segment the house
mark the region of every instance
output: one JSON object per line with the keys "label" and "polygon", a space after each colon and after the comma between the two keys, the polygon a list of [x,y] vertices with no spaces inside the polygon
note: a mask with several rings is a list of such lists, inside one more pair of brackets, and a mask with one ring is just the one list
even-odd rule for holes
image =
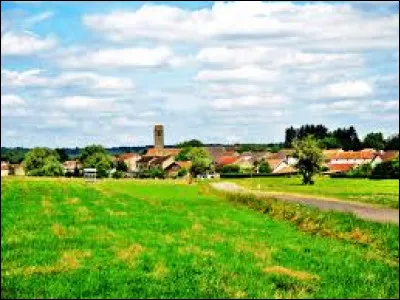
{"label": "house", "polygon": [[253,169],[257,161],[257,157],[251,154],[251,151],[250,153],[246,152],[247,153],[242,153],[233,164],[237,165],[242,169]]}
{"label": "house", "polygon": [[380,162],[381,160],[378,153],[374,151],[373,152],[369,151],[342,151],[344,152],[339,152],[333,156],[329,162],[330,165],[335,164],[358,164],[356,165],[367,163],[375,164]]}
{"label": "house", "polygon": [[9,164],[9,175],[22,176],[26,175],[25,174],[25,170],[23,165],[21,164]]}
{"label": "house", "polygon": [[210,157],[215,164],[222,156],[223,156],[226,151],[224,147],[218,146],[214,146],[212,147],[204,147],[203,149],[207,151]]}
{"label": "house", "polygon": [[268,163],[271,168],[272,172],[273,173],[277,173],[283,169],[290,166],[288,164],[286,159],[278,158],[267,158],[265,161]]}
{"label": "house", "polygon": [[218,179],[220,178],[220,174],[218,173],[208,173],[204,174],[198,174],[197,177],[199,179]]}
{"label": "house", "polygon": [[222,167],[226,165],[233,164],[238,160],[238,157],[236,156],[221,156],[216,163],[218,167]]}
{"label": "house", "polygon": [[80,163],[76,160],[69,160],[71,161],[66,161],[63,163],[64,173],[74,173],[76,168],[80,169],[82,167]]}
{"label": "house", "polygon": [[164,170],[174,162],[174,156],[149,156],[145,155],[136,161],[137,171],[142,171],[147,170],[151,168],[161,168]]}
{"label": "house", "polygon": [[296,174],[300,171],[293,166],[289,165],[287,166],[283,166],[279,168],[274,172],[272,173],[277,174],[285,174],[289,175]]}
{"label": "house", "polygon": [[338,153],[343,152],[343,149],[339,148],[337,149],[330,149],[322,150],[323,158],[324,156],[324,162],[328,163],[329,162],[335,157]]}
{"label": "house", "polygon": [[136,172],[137,170],[137,162],[141,157],[139,154],[135,153],[125,153],[118,156],[117,157],[117,161],[122,161],[127,165],[129,173],[130,172]]}
{"label": "house", "polygon": [[191,161],[174,161],[173,163],[168,166],[165,170],[169,176],[177,175],[177,174],[180,170],[185,169],[188,171],[189,171],[192,164]]}
{"label": "house", "polygon": [[399,157],[399,151],[387,150],[389,151],[385,151],[379,154],[380,158],[381,158],[382,162],[385,162],[393,160]]}
{"label": "house", "polygon": [[333,164],[329,164],[327,165],[328,169],[329,170],[322,173],[324,174],[328,174],[341,173],[345,173],[351,170],[357,166],[357,164],[353,163],[337,163]]}
{"label": "house", "polygon": [[178,148],[149,148],[144,156],[174,156],[174,157],[180,153],[182,149]]}
{"label": "house", "polygon": [[6,162],[2,161],[1,164],[1,177],[6,176],[10,175],[9,174],[9,166],[8,162]]}

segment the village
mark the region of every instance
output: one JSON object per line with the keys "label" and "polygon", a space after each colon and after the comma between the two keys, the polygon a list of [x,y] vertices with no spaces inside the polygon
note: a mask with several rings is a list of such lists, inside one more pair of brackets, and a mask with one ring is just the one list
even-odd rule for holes
{"label": "village", "polygon": [[[296,166],[297,160],[293,155],[293,149],[284,148],[275,153],[268,151],[247,151],[239,153],[235,147],[216,146],[214,147],[203,147],[212,161],[214,171],[196,175],[199,178],[220,178],[221,173],[227,172],[223,170],[231,170],[226,166],[233,166],[236,172],[250,175],[264,173],[260,169],[261,163],[267,163],[269,167],[269,174],[278,176],[293,175],[298,173]],[[154,137],[154,146],[150,148],[142,155],[135,153],[126,153],[110,156],[114,166],[119,162],[123,162],[127,167],[124,177],[135,178],[139,173],[153,169],[160,169],[165,173],[166,177],[171,177],[175,178],[181,175],[187,175],[192,163],[190,160],[177,160],[176,158],[183,148],[167,148],[164,144],[164,129],[163,125],[155,125],[153,133]],[[324,158],[322,174],[342,174],[350,171],[363,164],[369,164],[373,167],[381,163],[396,159],[399,155],[399,151],[391,150],[377,150],[370,148],[365,148],[359,151],[346,151],[340,148],[338,149],[321,150]],[[23,163],[19,164],[11,164],[6,161],[1,161],[1,176],[21,176],[25,175]],[[78,170],[80,175],[95,172],[93,169],[84,169],[77,158],[74,160],[67,160],[61,164],[65,174],[72,174]],[[116,168],[109,169],[109,176],[116,172]]]}

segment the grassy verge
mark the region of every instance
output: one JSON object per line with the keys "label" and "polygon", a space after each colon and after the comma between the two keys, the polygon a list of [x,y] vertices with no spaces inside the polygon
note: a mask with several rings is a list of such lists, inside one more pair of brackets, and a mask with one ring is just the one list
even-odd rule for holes
{"label": "grassy verge", "polygon": [[331,178],[323,176],[315,177],[316,184],[312,186],[308,185],[306,186],[301,184],[301,178],[297,176],[292,177],[279,177],[263,178],[241,179],[228,179],[231,181],[248,188],[271,192],[278,192],[325,197],[337,198],[349,201],[363,202],[373,204],[379,206],[393,208],[399,208],[399,180],[384,180],[336,178]]}

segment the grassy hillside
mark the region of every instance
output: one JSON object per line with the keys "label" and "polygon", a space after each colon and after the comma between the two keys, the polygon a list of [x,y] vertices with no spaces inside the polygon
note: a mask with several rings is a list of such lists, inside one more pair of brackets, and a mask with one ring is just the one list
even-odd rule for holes
{"label": "grassy hillside", "polygon": [[[26,178],[8,178],[2,181],[2,298],[150,298],[286,298],[290,297],[337,298],[398,298],[398,266],[389,252],[379,252],[365,243],[358,243],[360,235],[368,234],[362,229],[358,230],[352,241],[312,235],[299,229],[293,224],[233,203],[211,192],[206,185],[186,185],[160,181],[105,181],[89,184],[82,181]],[[386,238],[398,244],[398,228],[393,225],[376,224],[373,230],[383,232]]]}
{"label": "grassy hillside", "polygon": [[392,208],[399,208],[399,180],[381,180],[359,179],[333,178],[325,177],[316,177],[316,182],[314,186],[306,185],[301,185],[301,177],[272,177],[262,178],[240,179],[230,179],[239,184],[254,189],[259,189],[265,191],[281,192],[308,195],[314,195],[318,196],[338,198],[350,201],[355,201],[369,203]]}

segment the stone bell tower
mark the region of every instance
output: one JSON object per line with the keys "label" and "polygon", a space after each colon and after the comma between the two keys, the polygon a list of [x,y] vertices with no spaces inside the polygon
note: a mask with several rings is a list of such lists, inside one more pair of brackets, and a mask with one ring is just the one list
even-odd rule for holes
{"label": "stone bell tower", "polygon": [[154,148],[156,149],[163,150],[164,148],[164,130],[163,125],[155,125],[154,128]]}

